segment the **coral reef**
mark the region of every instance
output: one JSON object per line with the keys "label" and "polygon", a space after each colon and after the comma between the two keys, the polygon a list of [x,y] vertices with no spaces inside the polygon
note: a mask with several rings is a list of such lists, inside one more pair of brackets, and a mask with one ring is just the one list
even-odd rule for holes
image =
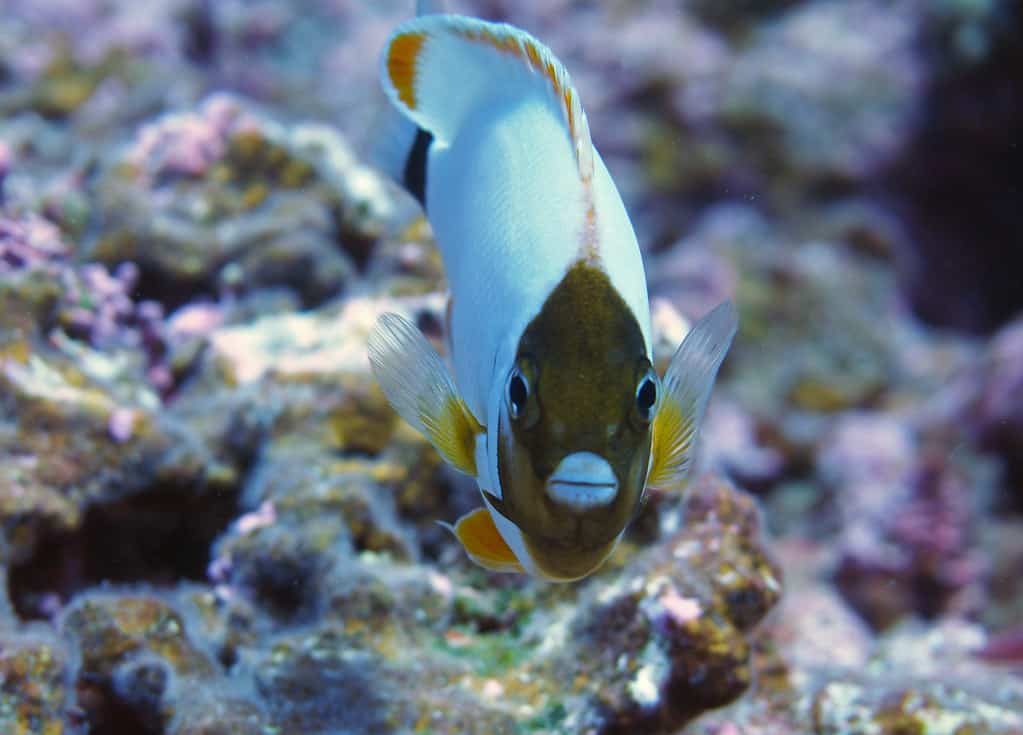
{"label": "coral reef", "polygon": [[155,3],[10,0],[0,30],[0,729],[13,735],[267,735],[271,733],[834,734],[850,732],[1011,735],[1023,732],[1023,583],[1023,325],[1020,321],[1018,225],[1019,11],[1010,1],[922,3],[911,0],[595,3],[451,0],[448,8],[524,26],[553,48],[572,72],[596,142],[623,195],[641,242],[650,291],[655,365],[662,371],[691,324],[725,298],[738,303],[741,329],[714,392],[689,486],[652,494],[605,568],[577,585],[553,585],[476,568],[443,526],[480,504],[477,490],[395,415],[367,369],[366,336],[381,312],[404,314],[445,352],[445,275],[429,229],[414,202],[372,166],[386,126],[372,58],[414,3],[162,0]]}
{"label": "coral reef", "polygon": [[[308,306],[320,303],[344,290],[353,274],[352,252],[346,253],[344,240],[349,234],[338,229],[339,209],[373,209],[372,200],[364,196],[352,202],[350,190],[337,190],[331,181],[371,175],[345,169],[324,180],[310,160],[309,146],[320,145],[317,155],[329,165],[354,166],[342,140],[299,126],[287,131],[247,110],[236,100],[219,94],[206,100],[195,112],[170,114],[143,127],[127,150],[98,184],[98,200],[103,219],[103,231],[92,255],[105,263],[137,262],[142,278],[141,289],[175,306],[199,294],[213,296],[232,288],[288,287]],[[359,250],[357,241],[348,250]]]}

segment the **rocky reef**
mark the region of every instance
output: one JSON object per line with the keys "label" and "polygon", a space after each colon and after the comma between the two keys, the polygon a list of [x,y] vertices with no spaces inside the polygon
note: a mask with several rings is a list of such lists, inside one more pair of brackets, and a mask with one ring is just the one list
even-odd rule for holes
{"label": "rocky reef", "polygon": [[257,735],[359,733],[529,733],[1011,735],[1023,732],[1023,307],[1018,284],[1020,191],[1003,173],[1018,154],[1012,135],[1021,116],[1020,10],[1011,3],[813,0],[759,3],[450,2],[452,9],[519,24],[550,44],[573,73],[597,144],[621,189],[641,240],[652,302],[655,360],[661,370],[693,321],[725,298],[737,302],[741,325],[709,410],[690,483],[653,495],[604,569],[578,584],[553,585],[476,568],[442,525],[479,505],[478,491],[394,414],[368,370],[366,337],[381,312],[402,313],[444,350],[445,278],[432,236],[416,204],[372,166],[383,103],[370,59],[413,3],[251,2],[63,3],[10,1],[0,28],[0,732],[15,735]]}

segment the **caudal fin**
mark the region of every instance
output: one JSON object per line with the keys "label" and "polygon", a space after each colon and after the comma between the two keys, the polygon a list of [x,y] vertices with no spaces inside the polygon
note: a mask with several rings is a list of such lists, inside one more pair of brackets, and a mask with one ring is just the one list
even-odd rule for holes
{"label": "caudal fin", "polygon": [[588,179],[593,171],[593,151],[586,118],[567,72],[549,49],[527,33],[509,25],[490,23],[457,15],[427,15],[400,25],[386,45],[382,58],[381,78],[384,89],[395,106],[410,120],[442,143],[449,143],[472,113],[504,99],[530,97],[550,106],[553,112],[561,117],[574,148],[581,177]]}

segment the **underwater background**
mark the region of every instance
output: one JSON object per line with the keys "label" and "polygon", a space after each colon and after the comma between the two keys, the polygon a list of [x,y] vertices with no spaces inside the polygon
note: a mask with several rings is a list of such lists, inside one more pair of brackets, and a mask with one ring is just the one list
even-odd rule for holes
{"label": "underwater background", "polygon": [[412,15],[412,1],[275,0],[0,0],[0,735],[258,735],[392,733],[1023,734],[1023,8],[1013,0],[659,0],[586,3],[557,0],[449,2],[450,10],[520,25],[552,48],[572,73],[597,145],[623,194],[644,252],[661,370],[691,323],[726,298],[738,303],[741,328],[715,389],[688,489],[654,496],[607,566],[581,583],[558,586],[476,568],[442,526],[479,504],[473,482],[448,470],[422,438],[395,416],[368,371],[365,340],[380,312],[402,312],[443,345],[445,280],[438,254],[417,204],[370,165],[385,101],[377,83],[379,49],[393,26]]}

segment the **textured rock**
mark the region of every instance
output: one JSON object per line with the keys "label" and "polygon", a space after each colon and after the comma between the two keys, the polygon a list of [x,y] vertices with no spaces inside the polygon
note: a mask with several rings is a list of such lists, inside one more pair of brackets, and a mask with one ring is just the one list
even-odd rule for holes
{"label": "textured rock", "polygon": [[[903,293],[920,315],[948,324],[991,328],[1018,307],[1017,260],[1004,246],[1018,219],[1013,176],[1019,14],[1010,1],[920,3],[913,0],[601,3],[488,0],[448,7],[513,22],[535,33],[565,61],[584,103],[595,142],[621,190],[641,242],[652,297],[654,362],[662,369],[692,322],[727,297],[740,307],[740,332],[717,383],[688,492],[653,494],[603,570],[576,585],[554,585],[477,568],[438,520],[451,522],[480,503],[478,491],[395,416],[366,368],[365,335],[385,309],[409,316],[444,354],[445,274],[419,207],[368,166],[371,151],[389,140],[373,58],[412,3],[291,2],[9,2],[0,29],[0,732],[24,735],[379,733],[698,733],[1019,733],[1020,588],[1019,324],[991,339],[932,332],[913,321]],[[768,555],[763,524],[781,537]]]}
{"label": "textured rock", "polygon": [[[194,293],[214,294],[228,281],[240,284],[247,290],[264,286],[290,287],[306,305],[316,305],[344,291],[353,276],[352,253],[360,246],[359,238],[380,206],[379,184],[353,160],[344,140],[312,126],[285,128],[250,111],[236,99],[222,95],[209,98],[194,112],[171,115],[142,127],[120,162],[109,169],[97,188],[104,215],[104,231],[93,256],[111,264],[131,259],[141,268],[144,289],[176,305]],[[357,191],[353,185],[361,178],[370,182]]]}
{"label": "textured rock", "polygon": [[[913,48],[915,18],[909,3],[881,3],[857,0],[853,2],[814,2],[801,4],[759,30],[753,43],[738,57],[723,105],[724,124],[764,136],[754,147],[767,165],[773,161],[797,176],[862,178],[892,158],[911,133],[915,101],[922,85],[924,70]],[[846,29],[853,26],[861,32],[848,35]],[[802,110],[800,115],[789,114],[794,107]],[[772,146],[781,148],[772,155]]]}
{"label": "textured rock", "polygon": [[565,726],[570,729],[611,733],[626,732],[671,732],[707,710],[728,704],[742,694],[751,682],[752,631],[776,602],[781,592],[780,570],[764,556],[759,537],[759,515],[753,500],[716,477],[701,478],[675,519],[686,521],[654,546],[625,561],[612,580],[584,591],[561,639],[552,654],[540,669],[555,680],[572,682],[571,690],[564,693]]}
{"label": "textured rock", "polygon": [[50,635],[36,633],[15,636],[4,632],[0,646],[0,680],[3,684],[0,694],[0,728],[11,735],[65,735],[74,731],[67,714],[74,700],[74,691],[71,681],[72,659],[62,643]]}
{"label": "textured rock", "polygon": [[[951,414],[944,417],[951,423],[965,427],[972,437],[984,450],[994,453],[1002,459],[1009,474],[1007,481],[1008,486],[1020,487],[1023,476],[1023,322],[1017,321],[1005,327],[993,340],[985,353],[963,372],[953,386],[946,391],[947,407]],[[1023,504],[1023,497],[1019,497],[1016,502]]]}
{"label": "textured rock", "polygon": [[76,591],[104,580],[175,579],[204,574],[207,550],[203,546],[226,524],[235,507],[242,456],[233,453],[225,433],[210,435],[210,444],[201,444],[184,423],[160,412],[159,399],[140,376],[141,368],[133,363],[131,354],[105,355],[66,339],[42,353],[0,360],[0,458],[0,509],[4,562],[11,565],[11,596],[21,615],[51,618]]}

